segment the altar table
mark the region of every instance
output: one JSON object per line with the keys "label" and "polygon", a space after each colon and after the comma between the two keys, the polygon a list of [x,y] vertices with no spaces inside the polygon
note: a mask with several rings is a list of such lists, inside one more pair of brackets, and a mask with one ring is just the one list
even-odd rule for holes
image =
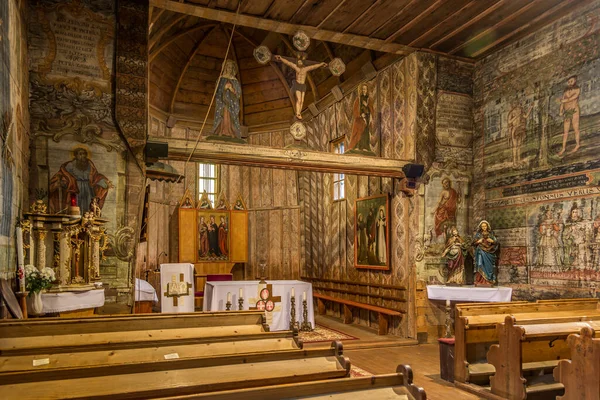
{"label": "altar table", "polygon": [[431,300],[444,300],[470,302],[511,302],[512,288],[508,287],[486,287],[464,286],[454,286],[432,285],[428,285],[427,290],[428,298]]}
{"label": "altar table", "polygon": [[68,292],[42,293],[43,313],[63,313],[76,310],[89,309],[93,310],[95,308],[104,306],[105,300],[105,293],[104,288],[99,288],[86,291],[76,292]]}
{"label": "altar table", "polygon": [[[300,281],[278,280],[271,280],[266,283],[272,286],[273,291],[272,296],[282,298],[274,302],[275,306],[273,313],[267,313],[267,321],[271,331],[289,330],[291,304],[290,300],[292,288],[294,288],[295,294],[296,321],[300,323],[304,322],[302,302],[303,293],[306,292],[308,319],[314,330],[314,313],[312,287],[311,283]],[[239,289],[243,289],[243,309],[247,310],[251,307],[256,307],[256,303],[259,299],[259,281],[207,281],[205,285],[204,294],[203,311],[226,311],[227,294],[231,293],[232,310],[238,310]]]}

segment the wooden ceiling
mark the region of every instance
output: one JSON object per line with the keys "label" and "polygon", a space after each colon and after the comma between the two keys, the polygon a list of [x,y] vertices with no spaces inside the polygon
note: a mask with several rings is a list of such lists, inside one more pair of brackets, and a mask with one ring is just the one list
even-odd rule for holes
{"label": "wooden ceiling", "polygon": [[327,61],[334,57],[341,57],[351,68],[340,78],[333,78],[325,69],[312,76],[305,106],[318,99],[356,72],[366,61],[385,63],[390,61],[389,53],[403,56],[417,50],[430,51],[473,62],[480,59],[552,22],[591,0],[240,0],[206,0],[149,0],[153,7],[150,24],[151,104],[168,113],[183,114],[205,114],[227,45],[233,21],[237,24],[230,57],[238,61],[244,94],[243,103],[245,124],[254,125],[268,122],[275,118],[286,119],[292,116],[288,85],[291,75],[280,64],[261,66],[252,58],[252,48],[264,42],[278,54],[292,54],[287,38],[298,29],[303,29],[313,40],[308,57],[316,61]]}

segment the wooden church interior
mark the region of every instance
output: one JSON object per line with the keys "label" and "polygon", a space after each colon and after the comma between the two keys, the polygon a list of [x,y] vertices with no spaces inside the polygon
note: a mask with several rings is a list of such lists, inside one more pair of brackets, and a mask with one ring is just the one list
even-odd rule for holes
{"label": "wooden church interior", "polygon": [[0,5],[0,399],[272,399],[293,398],[446,399],[600,399],[600,307],[596,288],[600,279],[600,131],[600,0],[7,0]]}

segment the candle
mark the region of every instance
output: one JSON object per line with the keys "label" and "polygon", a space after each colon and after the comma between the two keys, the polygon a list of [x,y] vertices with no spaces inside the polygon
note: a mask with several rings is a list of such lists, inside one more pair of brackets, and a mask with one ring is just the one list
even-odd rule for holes
{"label": "candle", "polygon": [[243,298],[243,289],[241,288],[239,288],[239,298]]}
{"label": "candle", "polygon": [[451,303],[450,300],[446,300],[446,307],[450,307]]}
{"label": "candle", "polygon": [[292,287],[291,292],[291,297],[295,297],[295,289],[296,288]]}
{"label": "candle", "polygon": [[229,293],[228,291],[227,296],[227,302],[230,303],[231,303],[232,296],[230,291]]}
{"label": "candle", "polygon": [[18,271],[19,291],[24,292],[25,290],[24,262],[24,252],[22,226],[17,226],[16,230],[17,252],[17,265]]}
{"label": "candle", "polygon": [[303,301],[306,301],[306,293],[304,290],[303,295]]}

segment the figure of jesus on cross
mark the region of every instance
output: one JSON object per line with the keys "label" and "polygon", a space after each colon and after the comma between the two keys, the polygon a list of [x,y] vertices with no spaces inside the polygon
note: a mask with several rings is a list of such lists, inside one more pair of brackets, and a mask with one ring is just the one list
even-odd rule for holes
{"label": "figure of jesus on cross", "polygon": [[296,98],[295,109],[296,119],[302,119],[301,114],[306,91],[306,81],[307,73],[322,67],[326,67],[329,65],[324,62],[313,64],[305,65],[306,53],[302,52],[297,52],[297,62],[294,63],[283,57],[278,55],[274,55],[273,59],[286,65],[296,72],[296,77],[291,87],[292,97]]}

